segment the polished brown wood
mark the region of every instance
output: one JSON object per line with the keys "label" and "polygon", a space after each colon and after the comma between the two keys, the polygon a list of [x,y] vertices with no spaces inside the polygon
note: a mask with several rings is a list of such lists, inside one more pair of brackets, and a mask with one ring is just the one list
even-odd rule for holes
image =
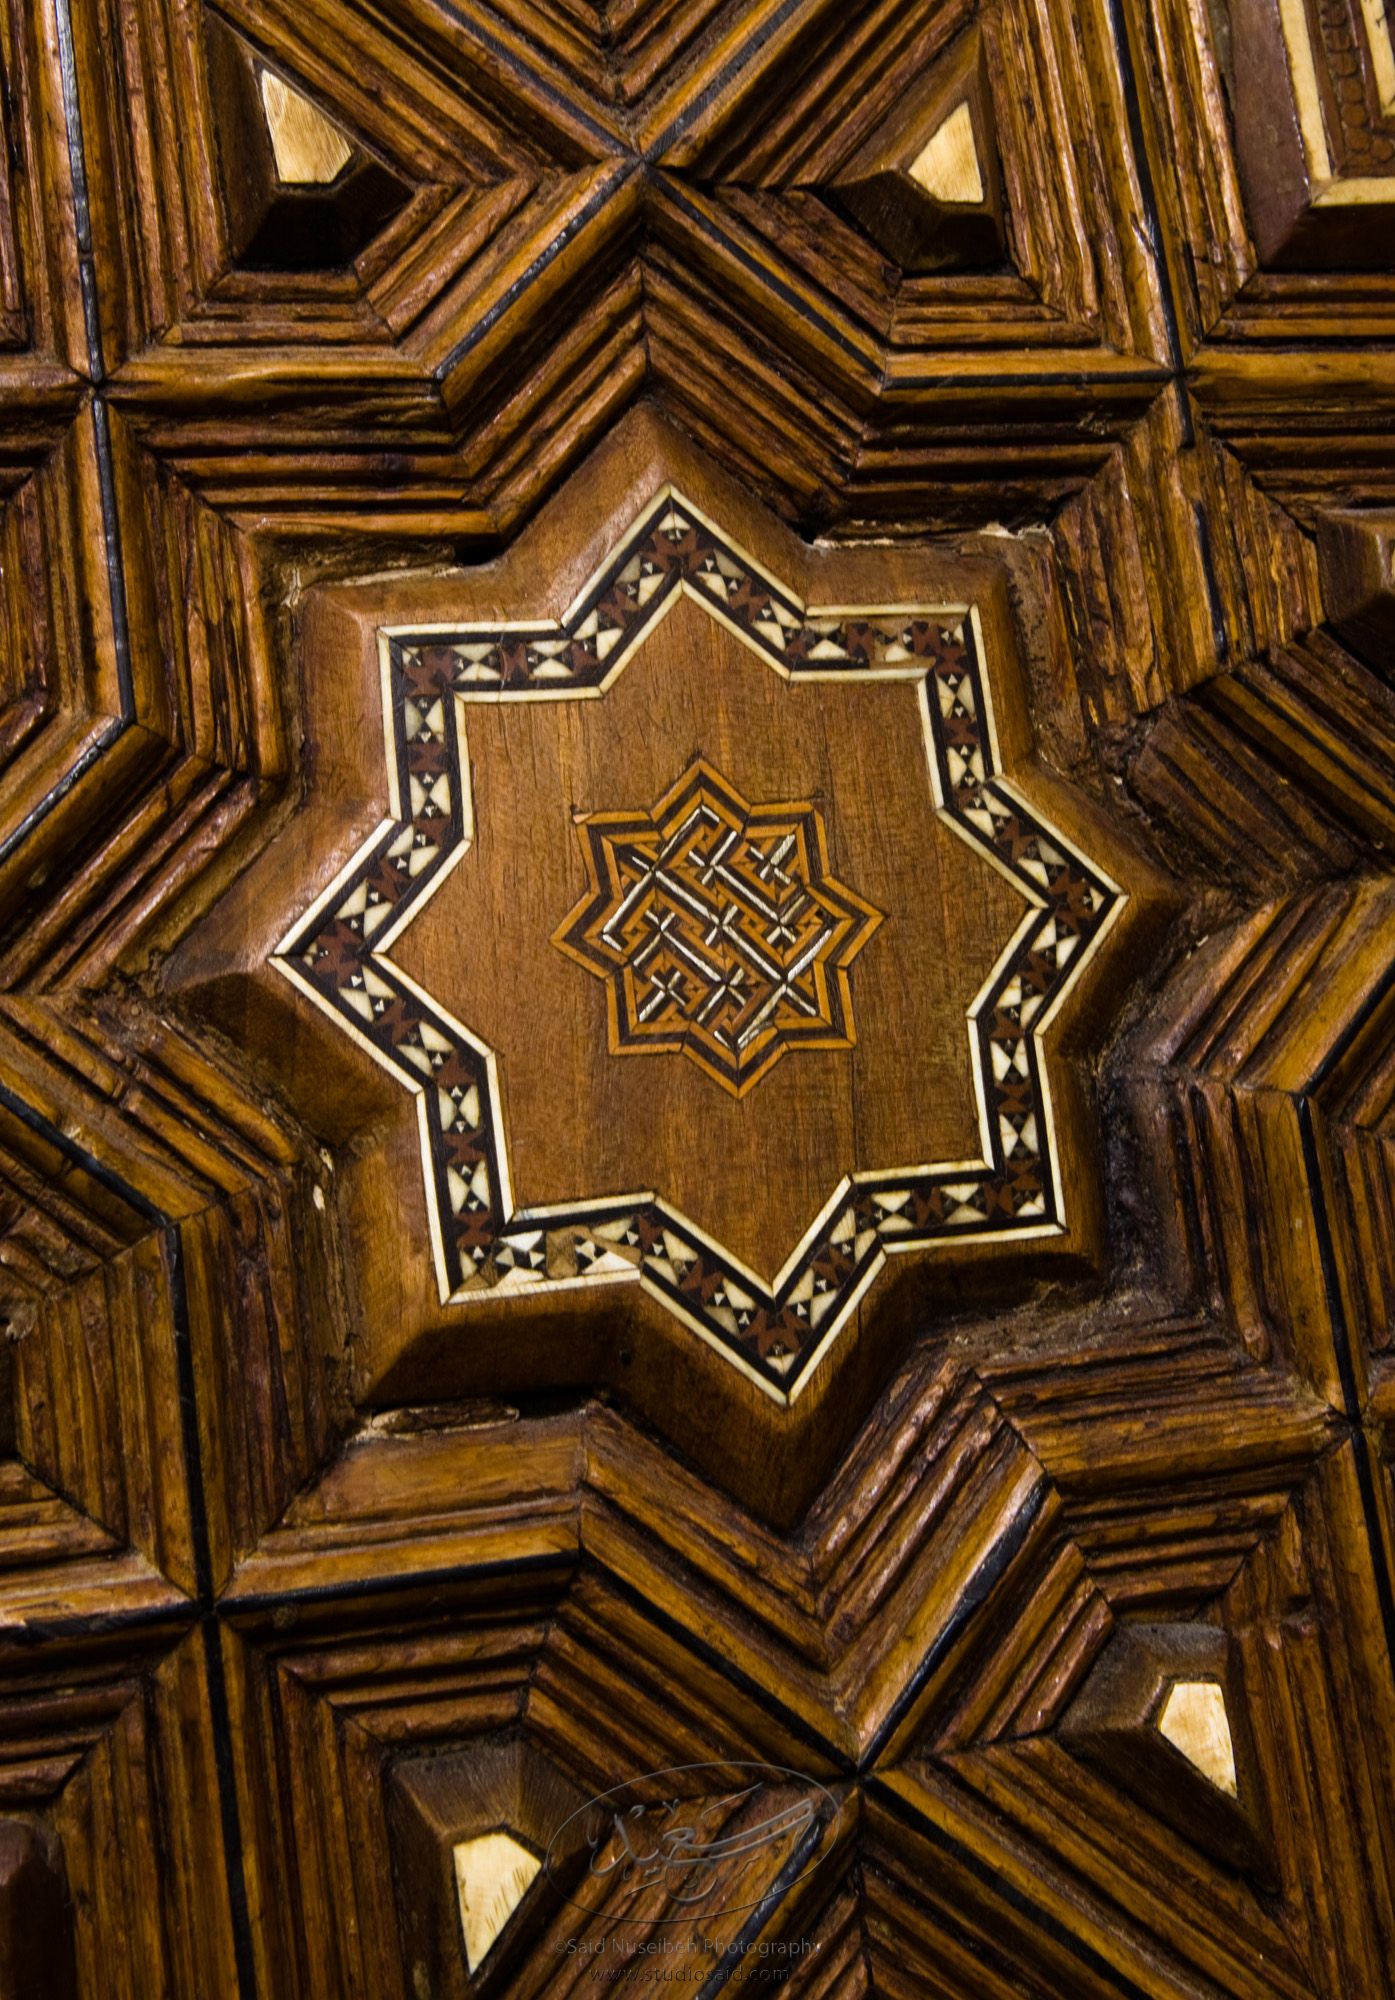
{"label": "polished brown wood", "polygon": [[400,2000],[771,1984],[813,2000],[934,1994],[946,2000],[1372,2000],[1395,1991],[1395,1238],[1393,285],[1395,42],[1378,6],[1244,0],[40,0],[0,19],[0,1992],[148,2000]]}

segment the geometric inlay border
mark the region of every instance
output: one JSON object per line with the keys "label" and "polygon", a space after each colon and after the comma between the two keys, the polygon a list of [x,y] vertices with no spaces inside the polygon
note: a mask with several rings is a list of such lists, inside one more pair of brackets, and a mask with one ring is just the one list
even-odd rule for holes
{"label": "geometric inlay border", "polygon": [[[1003,778],[977,614],[967,606],[809,607],[672,487],[661,488],[558,621],[383,628],[379,636],[390,813],[276,946],[272,963],[415,1096],[435,1265],[442,1303],[464,1303],[521,1290],[635,1281],[782,1405],[792,1403],[888,1256],[971,1235],[1011,1239],[1058,1234],[1064,1226],[1050,1089],[1040,1046],[1045,1027],[1124,905],[1124,892]],[[390,959],[391,945],[474,841],[466,730],[467,703],[599,698],[681,595],[689,596],[783,677],[902,680],[920,707],[934,807],[945,822],[1021,891],[1026,913],[969,1010],[968,1031],[982,1142],[978,1158],[861,1171],[843,1178],[771,1286],[652,1191],[515,1212],[494,1054]]]}

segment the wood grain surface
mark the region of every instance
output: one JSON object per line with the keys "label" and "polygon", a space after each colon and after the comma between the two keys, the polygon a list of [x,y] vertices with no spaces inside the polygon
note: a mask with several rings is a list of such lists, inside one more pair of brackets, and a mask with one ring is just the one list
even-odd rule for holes
{"label": "wood grain surface", "polygon": [[[0,1992],[104,2000],[420,2000],[775,1988],[813,2000],[1376,2000],[1395,1991],[1395,998],[1395,481],[1395,42],[1365,0],[34,0],[0,22]],[[644,1047],[637,1010],[749,990],[796,931],[815,955],[779,964],[753,1057],[667,1014],[668,1047]],[[740,829],[721,857],[642,866],[680,795]],[[685,958],[669,988],[605,904],[612,861]]]}

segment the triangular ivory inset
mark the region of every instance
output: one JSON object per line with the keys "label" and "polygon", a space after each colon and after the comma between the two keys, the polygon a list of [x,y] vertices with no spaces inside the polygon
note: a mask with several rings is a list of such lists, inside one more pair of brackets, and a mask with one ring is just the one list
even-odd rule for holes
{"label": "triangular ivory inset", "polygon": [[1272,1882],[1274,1865],[1267,1813],[1250,1721],[1230,1641],[1223,1630],[1196,1622],[1160,1623],[1122,1620],[1057,1726],[1058,1740],[1189,1844],[1258,1883]]}
{"label": "triangular ivory inset", "polygon": [[1213,1680],[1180,1680],[1172,1683],[1154,1726],[1214,1787],[1235,1799],[1238,1793],[1234,1748],[1223,1688]]}
{"label": "triangular ivory inset", "polygon": [[555,1905],[548,1895],[568,1896],[591,1859],[583,1836],[575,1842],[578,1853],[543,1861],[559,1827],[584,1824],[585,1795],[530,1745],[512,1737],[489,1737],[456,1749],[400,1758],[392,1768],[387,1792],[394,1879],[405,1961],[412,1969],[412,1991],[454,2000],[491,1993],[498,2000],[516,1989],[511,1983]]}
{"label": "triangular ivory inset", "polygon": [[209,101],[216,141],[222,211],[230,261],[244,273],[345,273],[412,197],[408,179],[378,158],[307,91],[267,65],[246,41],[211,11],[203,22]]}
{"label": "triangular ivory inset", "polygon": [[962,101],[936,129],[908,169],[911,179],[937,200],[948,205],[981,204],[985,197],[985,183],[977,146],[971,110],[967,101]]}
{"label": "triangular ivory inset", "polygon": [[353,157],[354,148],[342,129],[317,105],[274,72],[264,68],[258,74],[262,106],[279,181],[286,186],[326,186],[335,181]]}
{"label": "triangular ivory inset", "polygon": [[962,34],[832,177],[830,192],[885,254],[908,274],[987,268],[1000,262],[1004,253],[1004,230],[993,108],[976,29]]}
{"label": "triangular ivory inset", "polygon": [[454,1849],[454,1868],[469,1971],[475,1973],[539,1874],[540,1858],[505,1830],[497,1830],[459,1842]]}

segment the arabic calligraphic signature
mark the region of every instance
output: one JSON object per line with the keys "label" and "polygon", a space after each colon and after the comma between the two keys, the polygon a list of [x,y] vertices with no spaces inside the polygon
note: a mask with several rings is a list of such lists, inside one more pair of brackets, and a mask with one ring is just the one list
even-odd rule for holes
{"label": "arabic calligraphic signature", "polygon": [[791,1844],[814,1822],[815,1803],[807,1796],[729,1832],[721,1830],[745,1802],[754,1801],[764,1788],[758,1782],[700,1805],[695,1812],[691,1804],[672,1797],[654,1806],[639,1802],[603,1815],[594,1803],[584,1831],[591,1854],[589,1873],[604,1877],[619,1868],[621,1881],[638,1889],[661,1883],[674,1901],[698,1903],[717,1890],[721,1864],[788,1840]]}
{"label": "arabic calligraphic signature", "polygon": [[577,1907],[608,1916],[616,1923],[687,1923],[699,1909],[704,1921],[723,1913],[755,1907],[778,1877],[786,1889],[820,1863],[840,1814],[839,1800],[822,1782],[794,1770],[753,1761],[688,1765],[628,1779],[578,1807],[552,1835],[545,1864],[556,1889]]}

